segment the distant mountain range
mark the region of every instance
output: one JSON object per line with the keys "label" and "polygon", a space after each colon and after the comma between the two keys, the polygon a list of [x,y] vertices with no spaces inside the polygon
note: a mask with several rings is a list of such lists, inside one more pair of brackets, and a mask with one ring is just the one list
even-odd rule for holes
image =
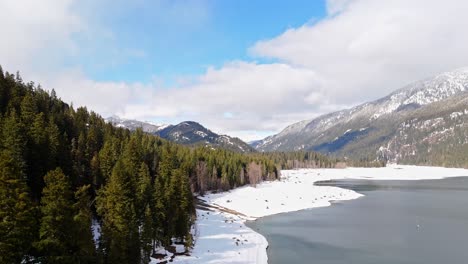
{"label": "distant mountain range", "polygon": [[238,152],[253,152],[256,150],[245,142],[238,138],[217,134],[206,128],[197,122],[189,121],[182,122],[176,125],[157,124],[128,119],[123,119],[116,116],[106,118],[106,121],[111,123],[118,127],[123,127],[131,130],[135,130],[140,127],[144,132],[153,134],[174,142],[185,145],[203,145],[215,148],[222,148]]}
{"label": "distant mountain range", "polygon": [[121,118],[115,115],[104,119],[107,120],[105,121],[111,123],[117,127],[121,127],[126,128],[133,131],[137,129],[138,128],[142,128],[143,131],[147,133],[155,133],[171,125],[163,124],[157,124],[147,121],[141,121]]}
{"label": "distant mountain range", "polygon": [[392,162],[453,166],[468,166],[468,67],[443,73],[434,77],[413,83],[378,100],[360,105],[353,108],[327,114],[311,120],[302,121],[289,126],[279,133],[252,144],[258,151],[274,151],[313,150],[332,155],[356,158],[375,158],[386,159]]}

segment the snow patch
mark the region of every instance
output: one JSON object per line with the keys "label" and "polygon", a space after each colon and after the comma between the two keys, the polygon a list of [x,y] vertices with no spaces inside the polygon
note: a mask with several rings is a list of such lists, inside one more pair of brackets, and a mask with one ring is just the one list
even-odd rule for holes
{"label": "snow patch", "polygon": [[93,238],[96,248],[98,248],[99,242],[101,235],[101,226],[99,222],[95,219],[93,219],[91,229],[92,227]]}
{"label": "snow patch", "polygon": [[194,133],[198,135],[203,138],[207,136],[208,136],[205,132],[201,131],[195,131]]}

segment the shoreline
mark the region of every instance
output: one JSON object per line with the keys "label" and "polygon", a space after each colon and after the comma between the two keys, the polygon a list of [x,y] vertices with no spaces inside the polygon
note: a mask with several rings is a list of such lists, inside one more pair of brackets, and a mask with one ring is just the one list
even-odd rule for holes
{"label": "shoreline", "polygon": [[174,263],[267,263],[268,259],[266,251],[268,247],[268,242],[265,237],[246,226],[246,221],[255,220],[261,217],[313,208],[329,206],[335,201],[339,202],[359,198],[363,195],[354,191],[338,187],[314,185],[319,181],[344,179],[381,180],[423,180],[440,179],[452,177],[468,176],[468,169],[399,165],[393,165],[383,168],[312,169],[284,170],[280,180],[258,184],[255,188],[250,186],[245,186],[221,193],[210,194],[199,198],[215,210],[210,212],[197,209],[197,217],[195,237],[195,245],[189,256],[182,256],[174,259]]}

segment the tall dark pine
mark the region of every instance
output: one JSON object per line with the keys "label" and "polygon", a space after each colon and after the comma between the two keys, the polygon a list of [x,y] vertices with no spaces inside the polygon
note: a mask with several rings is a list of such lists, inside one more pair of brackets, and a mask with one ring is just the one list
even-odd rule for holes
{"label": "tall dark pine", "polygon": [[45,263],[73,263],[73,246],[75,237],[73,235],[74,226],[73,222],[73,205],[71,187],[68,179],[63,173],[61,169],[57,169],[48,173],[44,178],[45,186],[43,190],[41,202],[41,210],[42,216],[41,220],[39,241],[36,245],[38,249],[44,256]]}
{"label": "tall dark pine", "polygon": [[31,203],[26,183],[22,176],[22,172],[16,161],[8,152],[2,151],[0,154],[0,242],[0,263],[20,263],[25,255],[27,255],[31,247],[31,243],[35,238],[35,230],[36,222],[34,218],[34,209]]}
{"label": "tall dark pine", "polygon": [[158,207],[162,205],[162,208],[156,209],[164,212],[159,214],[162,219],[157,221],[162,223],[161,227],[162,231],[160,237],[162,245],[167,246],[171,244],[171,238],[173,237],[175,230],[175,220],[177,216],[177,202],[175,198],[178,186],[177,181],[173,176],[174,173],[178,166],[178,162],[177,157],[169,145],[163,148],[162,157],[159,169],[159,173],[155,187],[155,193],[156,203]]}
{"label": "tall dark pine", "polygon": [[149,169],[147,165],[142,161],[138,175],[139,180],[138,184],[137,193],[137,200],[138,214],[140,217],[140,221],[139,225],[141,226],[140,239],[141,246],[142,252],[142,259],[141,263],[149,263],[151,254],[152,254],[153,250],[155,235],[152,222],[153,218],[153,210],[150,209],[155,207],[153,205],[151,179]]}
{"label": "tall dark pine", "polygon": [[79,263],[97,263],[96,248],[94,243],[92,229],[91,229],[93,217],[91,208],[90,185],[86,185],[79,188],[75,193],[75,198],[76,202],[73,206],[74,211],[74,215],[73,219],[74,223],[74,237],[75,235],[74,247],[75,259],[79,261]]}
{"label": "tall dark pine", "polygon": [[173,199],[177,202],[178,206],[176,210],[176,216],[173,221],[175,222],[174,237],[179,239],[179,241],[184,242],[191,240],[190,236],[190,232],[191,220],[193,209],[193,204],[192,195],[190,189],[190,185],[187,172],[183,169],[177,169],[174,173],[173,178],[172,185],[176,190],[174,194]]}
{"label": "tall dark pine", "polygon": [[103,232],[102,236],[104,247],[106,263],[137,263],[140,259],[140,251],[138,227],[138,220],[135,205],[135,193],[133,181],[134,175],[129,175],[126,171],[123,161],[118,161],[114,168],[108,183],[104,188],[100,190],[97,201],[97,208],[98,214],[102,216],[103,226],[102,230]]}

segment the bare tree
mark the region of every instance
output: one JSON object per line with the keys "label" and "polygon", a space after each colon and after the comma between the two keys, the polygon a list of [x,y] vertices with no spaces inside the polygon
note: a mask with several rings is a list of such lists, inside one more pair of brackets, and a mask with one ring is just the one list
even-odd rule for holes
{"label": "bare tree", "polygon": [[250,184],[255,187],[256,185],[256,184],[260,183],[260,182],[262,178],[262,169],[261,165],[256,163],[257,162],[251,161],[253,162],[249,163],[247,170],[249,181]]}
{"label": "bare tree", "polygon": [[241,186],[245,184],[245,174],[244,169],[242,166],[241,168],[239,177],[240,183]]}
{"label": "bare tree", "polygon": [[198,161],[196,166],[195,171],[197,179],[198,192],[202,195],[206,192],[208,186],[207,185],[207,170],[208,172],[206,162],[202,161]]}

